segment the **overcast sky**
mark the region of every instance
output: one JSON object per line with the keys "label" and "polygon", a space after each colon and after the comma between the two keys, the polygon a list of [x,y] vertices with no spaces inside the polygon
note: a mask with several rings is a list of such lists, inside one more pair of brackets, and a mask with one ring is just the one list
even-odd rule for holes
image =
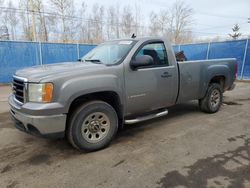
{"label": "overcast sky", "polygon": [[[250,0],[211,0],[207,1],[203,0],[184,0],[194,11],[194,23],[192,26],[194,34],[199,37],[213,37],[218,35],[223,37],[224,36],[231,32],[232,26],[236,23],[238,23],[241,29],[240,30],[243,35],[250,35],[250,24],[247,19],[250,18]],[[143,18],[148,18],[151,11],[158,11],[162,9],[168,10],[175,1],[176,0],[126,0],[122,1],[118,0],[85,0],[86,4],[90,7],[95,3],[106,6],[115,5],[118,3],[120,5],[129,5],[133,8],[137,3],[141,8],[141,13]],[[83,1],[79,0],[75,0],[77,5]]]}

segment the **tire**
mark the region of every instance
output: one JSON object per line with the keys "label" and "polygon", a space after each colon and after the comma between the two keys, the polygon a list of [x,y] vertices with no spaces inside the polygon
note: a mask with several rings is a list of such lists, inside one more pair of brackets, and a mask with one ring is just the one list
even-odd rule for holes
{"label": "tire", "polygon": [[117,114],[113,107],[107,103],[102,101],[92,101],[86,103],[82,105],[73,112],[69,120],[67,131],[67,135],[68,139],[72,146],[79,150],[84,151],[94,151],[102,149],[108,146],[117,133],[118,127],[118,119]]}
{"label": "tire", "polygon": [[209,85],[207,92],[204,98],[200,99],[199,102],[199,106],[201,111],[208,113],[216,113],[220,108],[222,103],[223,97],[222,93],[222,89],[221,85],[216,83],[213,83]]}

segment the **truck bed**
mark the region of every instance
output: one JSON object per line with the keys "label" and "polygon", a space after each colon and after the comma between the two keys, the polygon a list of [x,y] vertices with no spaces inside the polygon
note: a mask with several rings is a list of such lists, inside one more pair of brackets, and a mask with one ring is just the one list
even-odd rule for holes
{"label": "truck bed", "polygon": [[[234,71],[235,67],[236,59],[234,58],[228,58],[226,59],[219,59],[203,60],[189,61],[177,62],[179,73],[179,92],[178,96],[177,103],[180,103],[189,100],[199,99],[204,97],[206,91],[207,85],[209,82],[208,78],[211,78],[212,73],[215,77],[219,72],[223,71],[227,74],[228,74],[226,79],[225,80],[225,87],[223,88],[228,88],[232,85],[234,80],[231,79],[235,76],[229,74],[234,74],[235,70]],[[230,69],[229,71],[227,70]]]}

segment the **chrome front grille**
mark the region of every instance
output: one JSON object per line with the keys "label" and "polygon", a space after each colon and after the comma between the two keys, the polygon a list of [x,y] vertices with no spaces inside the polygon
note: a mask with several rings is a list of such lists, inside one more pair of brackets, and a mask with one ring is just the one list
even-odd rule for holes
{"label": "chrome front grille", "polygon": [[13,77],[13,81],[12,85],[13,93],[15,97],[15,98],[18,102],[23,104],[25,100],[25,83],[26,79],[14,76]]}

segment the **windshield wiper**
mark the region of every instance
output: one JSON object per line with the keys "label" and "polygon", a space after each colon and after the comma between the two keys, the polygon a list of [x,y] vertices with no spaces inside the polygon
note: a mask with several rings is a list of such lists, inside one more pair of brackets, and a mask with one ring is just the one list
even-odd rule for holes
{"label": "windshield wiper", "polygon": [[85,62],[90,62],[98,64],[102,64],[102,62],[98,59],[84,59]]}

